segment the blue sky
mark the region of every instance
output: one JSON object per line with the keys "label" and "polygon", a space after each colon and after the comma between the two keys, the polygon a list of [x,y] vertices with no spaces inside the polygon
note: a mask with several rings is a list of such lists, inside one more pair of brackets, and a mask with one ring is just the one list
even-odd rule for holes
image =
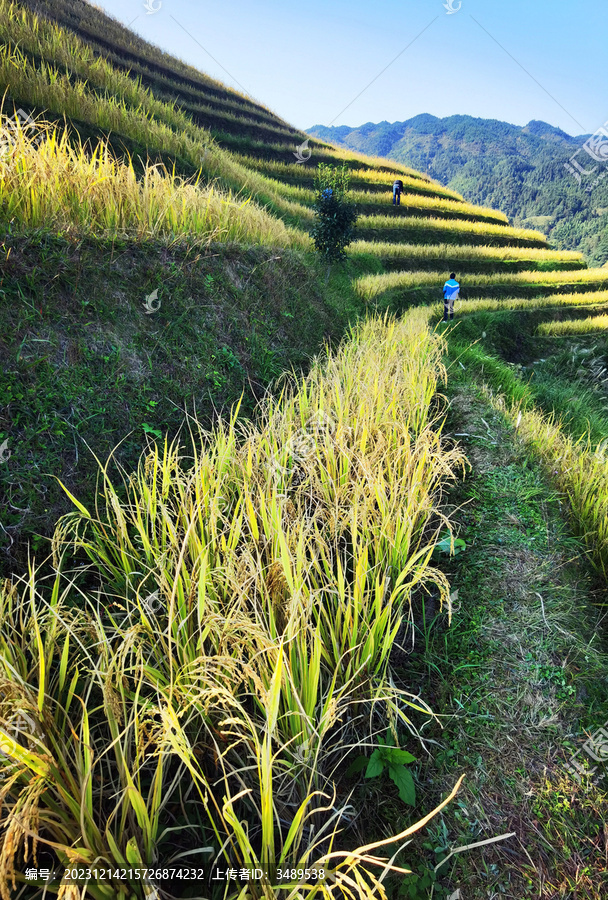
{"label": "blue sky", "polygon": [[460,11],[449,15],[443,3],[458,7],[459,0],[257,0],[223,0],[215,3],[192,0],[146,0],[157,12],[147,13],[143,0],[101,0],[100,6],[148,40],[229,85],[249,94],[302,130],[315,124],[359,125],[369,121],[400,121],[425,112],[440,116],[462,114],[499,119],[523,126],[532,119],[542,119],[574,135],[593,132],[608,119],[608,49],[608,5],[602,0],[461,0]]}

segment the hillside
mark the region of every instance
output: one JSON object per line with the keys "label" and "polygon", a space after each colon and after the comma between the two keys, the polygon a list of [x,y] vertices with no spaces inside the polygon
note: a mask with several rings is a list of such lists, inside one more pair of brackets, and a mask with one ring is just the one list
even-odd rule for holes
{"label": "hillside", "polygon": [[[397,218],[392,218],[390,166],[379,159],[344,153],[320,142],[310,141],[311,160],[297,165],[294,150],[306,137],[259,106],[168,57],[160,66],[154,49],[82,0],[35,4],[43,15],[36,29],[8,3],[0,4],[0,27],[5,43],[0,53],[7,104],[44,115],[63,132],[62,115],[68,114],[71,140],[106,140],[106,153],[132,163],[134,173],[124,170],[120,192],[131,191],[146,161],[175,169],[177,177],[198,177],[200,185],[214,185],[213,212],[202,232],[205,242],[187,266],[177,263],[174,249],[150,252],[149,238],[170,240],[175,231],[193,228],[210,213],[207,198],[179,224],[172,214],[158,221],[155,204],[181,204],[178,184],[158,183],[163,195],[149,207],[150,224],[117,253],[116,237],[99,247],[100,233],[107,231],[109,203],[125,217],[128,207],[119,195],[90,193],[91,205],[81,204],[93,174],[82,164],[79,184],[69,185],[70,212],[66,220],[59,182],[51,185],[39,168],[40,203],[30,205],[25,181],[13,185],[14,212],[29,229],[43,229],[54,222],[55,235],[37,237],[32,250],[31,241],[5,240],[4,287],[9,296],[23,289],[24,253],[42,255],[26,285],[28,305],[7,309],[6,331],[14,336],[14,350],[4,349],[6,362],[12,357],[22,368],[20,388],[15,388],[13,362],[7,368],[6,396],[16,396],[10,409],[19,433],[13,433],[11,467],[19,466],[20,497],[14,495],[15,470],[7,486],[9,508],[2,540],[15,554],[18,535],[35,521],[38,534],[50,530],[64,501],[59,483],[46,477],[42,493],[32,473],[53,471],[69,487],[91,481],[93,459],[77,449],[82,440],[103,457],[129,420],[140,436],[121,444],[119,459],[133,463],[143,434],[158,428],[157,410],[175,428],[185,407],[210,422],[215,409],[229,406],[247,384],[245,408],[282,369],[304,364],[330,338],[337,339],[362,305],[355,294],[321,292],[310,257],[301,256],[302,277],[285,287],[294,257],[239,249],[239,242],[287,246],[297,252],[310,246],[315,161],[347,162],[360,216],[358,234],[364,241],[353,261],[361,270],[378,270],[380,245],[365,243],[376,239],[481,245],[493,227],[492,243],[546,247],[542,234],[508,229],[503,213],[464,204],[460,195],[407,168],[397,167],[407,186]],[[142,302],[157,288],[162,305],[157,317],[146,314]],[[53,334],[31,334],[31,325],[46,314],[54,320]],[[104,381],[100,404],[91,381],[91,361]],[[109,157],[98,161],[97,176],[107,180],[114,164]],[[79,244],[69,251],[60,244],[75,227]],[[197,362],[187,373],[175,351],[187,344],[184,360]],[[94,308],[100,318],[91,335],[87,313]],[[133,225],[125,219],[119,226],[122,241]],[[305,287],[316,299],[302,307]],[[24,428],[27,421],[38,422],[36,435]],[[107,280],[96,277],[108,258]],[[108,35],[113,35],[112,53],[103,50]],[[121,405],[113,390],[123,384]],[[169,307],[177,314],[173,325],[167,315]],[[130,220],[142,221],[135,206]],[[201,270],[199,253],[210,260]],[[41,352],[50,339],[53,352]]]}
{"label": "hillside", "polygon": [[[563,166],[590,135],[571,136],[545,122],[533,121],[522,127],[495,120],[456,115],[444,118],[423,114],[401,122],[367,123],[356,128],[314,125],[307,133],[349,149],[385,157],[425,172],[444,185],[459,192],[470,202],[503,210],[516,225],[541,228],[558,248],[582,251],[592,265],[602,265],[608,261],[608,185],[602,180],[589,194]],[[596,165],[584,152],[576,158],[587,170]]]}
{"label": "hillside", "polygon": [[[542,230],[518,226],[494,205],[479,205],[413,167],[306,136],[264,107],[149,44],[84,0],[0,0],[0,76],[6,146],[0,158],[0,801],[0,897],[117,900],[405,900],[604,898],[608,875],[605,828],[608,800],[588,747],[603,752],[601,725],[608,719],[608,647],[603,619],[608,568],[608,340],[608,269],[589,266],[581,253],[553,247]],[[317,163],[344,166],[359,220],[345,261],[328,267],[311,240],[318,206]],[[454,321],[442,323],[441,287],[453,270],[462,286]],[[394,178],[405,184],[399,207],[391,203]]]}

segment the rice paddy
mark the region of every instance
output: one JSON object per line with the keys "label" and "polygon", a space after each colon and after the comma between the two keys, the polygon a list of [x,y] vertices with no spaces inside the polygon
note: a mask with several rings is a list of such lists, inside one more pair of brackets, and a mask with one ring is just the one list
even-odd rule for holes
{"label": "rice paddy", "polygon": [[[397,174],[403,182],[404,191],[421,197],[438,198],[463,202],[463,198],[458,194],[422,177],[417,178],[405,174],[397,163],[387,171],[386,167],[382,170],[351,168],[351,185],[353,189],[364,189],[369,193],[376,191],[385,194]],[[314,183],[314,165],[309,166],[299,165],[289,159],[290,153],[285,154],[286,159],[282,161],[273,161],[235,153],[234,156],[245,166],[279,180],[298,186]],[[323,157],[319,156],[318,161],[343,160],[343,156],[331,156],[326,153]],[[317,150],[313,151],[317,160]],[[347,158],[350,167],[352,161]]]}
{"label": "rice paddy", "polygon": [[[470,274],[461,282],[468,295],[493,291],[504,294],[505,290],[514,291],[530,288],[534,290],[550,290],[561,284],[565,288],[576,284],[598,286],[608,283],[608,271],[604,269],[580,269],[572,271],[527,271],[516,273]],[[442,272],[398,272],[364,276],[356,281],[356,289],[363,298],[368,301],[391,289],[415,290],[432,286],[436,289],[450,273]]]}
{"label": "rice paddy", "polygon": [[539,334],[547,335],[560,336],[580,334],[585,334],[595,332],[605,332],[608,326],[608,315],[602,315],[590,317],[586,319],[572,320],[565,322],[551,322],[541,323],[538,328]]}
{"label": "rice paddy", "polygon": [[409,262],[413,269],[426,262],[449,260],[449,266],[459,264],[461,272],[470,263],[487,263],[492,266],[493,270],[500,271],[501,265],[510,263],[529,264],[529,268],[544,268],[548,269],[561,267],[572,269],[579,267],[587,268],[582,254],[572,251],[561,251],[542,248],[520,248],[512,246],[501,247],[441,244],[435,245],[396,243],[368,241],[356,241],[348,247],[351,255],[371,255],[381,258],[384,264],[393,261],[401,263]]}
{"label": "rice paddy", "polygon": [[[532,300],[525,297],[503,299],[487,298],[460,301],[458,305],[459,315],[468,315],[480,312],[515,310],[547,309],[547,311],[580,307],[595,307],[608,303],[608,291],[590,291],[582,293],[557,293]],[[436,304],[434,308],[436,312],[443,312],[443,304]]]}
{"label": "rice paddy", "polygon": [[172,238],[189,235],[203,241],[238,241],[276,245],[308,247],[307,235],[291,228],[247,200],[240,201],[211,187],[201,188],[195,179],[187,181],[157,165],[147,165],[142,178],[138,178],[132,164],[126,165],[112,156],[106,144],[101,143],[89,154],[81,144],[73,149],[65,131],[59,137],[55,129],[39,121],[36,126],[44,137],[39,147],[33,142],[37,139],[17,127],[12,146],[0,161],[0,208],[5,219],[17,221],[24,228],[51,227],[59,231],[116,235],[130,235],[139,239],[163,236]]}
{"label": "rice paddy", "polygon": [[[547,416],[537,409],[522,410],[517,403],[509,406],[498,400],[500,408],[506,409],[524,441],[543,462],[561,491],[568,497],[571,514],[579,531],[584,537],[593,560],[605,580],[608,576],[608,459],[606,455],[606,440],[594,445],[589,438],[576,440],[566,434],[554,416]],[[603,316],[605,328],[608,316]]]}
{"label": "rice paddy", "polygon": [[[441,363],[442,341],[413,316],[403,322],[371,320],[351,334],[339,352],[316,365],[303,383],[286,387],[279,401],[267,403],[261,426],[242,429],[235,416],[209,436],[195,435],[190,463],[171,444],[145,457],[123,500],[104,469],[104,513],[87,509],[74,497],[75,511],[58,523],[53,544],[55,578],[49,586],[37,581],[34,567],[19,587],[5,585],[0,596],[5,666],[3,768],[11,776],[3,791],[5,813],[13,823],[4,840],[2,893],[6,896],[28,828],[50,835],[61,864],[151,865],[168,838],[188,856],[188,826],[169,829],[166,805],[189,796],[190,816],[202,823],[193,859],[203,843],[233,866],[328,868],[337,887],[353,883],[348,874],[357,871],[355,896],[366,897],[379,885],[376,859],[365,846],[348,852],[333,845],[347,808],[336,808],[331,776],[342,762],[345,746],[362,748],[388,720],[397,733],[412,735],[432,711],[409,691],[396,688],[387,670],[390,647],[416,592],[435,589],[450,618],[449,584],[430,561],[439,531],[449,524],[441,510],[441,490],[465,463],[460,450],[444,451],[431,407],[438,383],[446,376]],[[82,592],[74,582],[76,558],[83,553],[100,586],[94,597]],[[19,713],[30,723],[28,751],[9,736]],[[401,839],[423,825],[422,821],[374,845],[374,849]],[[105,889],[92,887],[92,896],[122,896],[120,881]],[[40,675],[32,685],[24,657],[32,655]],[[292,896],[317,896],[320,887],[301,885]],[[279,896],[280,888],[270,883],[265,896]],[[238,824],[247,809],[248,832]]]}
{"label": "rice paddy", "polygon": [[[476,221],[486,221],[504,224],[508,225],[508,218],[501,212],[459,201],[419,196],[405,192],[401,194],[399,208],[394,207],[393,212],[397,214],[430,213],[438,217],[469,219]],[[352,191],[352,199],[363,212],[375,211],[381,205],[390,208],[392,201],[392,191],[386,193],[374,192]]]}
{"label": "rice paddy", "polygon": [[[520,812],[495,771],[484,772],[489,792],[463,794],[463,772],[483,770],[489,731],[472,739],[473,704],[431,659],[432,626],[447,650],[455,620],[462,623],[470,596],[455,604],[453,557],[463,550],[451,492],[484,456],[476,444],[468,461],[459,434],[446,433],[456,369],[466,371],[550,479],[601,580],[608,577],[608,466],[605,443],[547,409],[522,362],[504,362],[483,349],[488,337],[480,324],[494,316],[518,354],[601,337],[608,324],[608,269],[588,269],[582,254],[550,248],[542,232],[510,226],[504,213],[468,203],[460,194],[401,164],[348,151],[306,137],[267,108],[155,49],[92,6],[40,0],[40,16],[21,3],[0,0],[0,80],[7,93],[3,117],[22,104],[35,115],[34,129],[17,127],[0,162],[0,217],[5,233],[64,235],[76,250],[87,236],[107,240],[126,272],[132,246],[157,240],[226,255],[226,278],[237,299],[255,271],[285,254],[310,259],[314,175],[317,162],[345,163],[360,218],[345,268],[320,277],[325,291],[348,293],[352,317],[348,332],[311,361],[308,371],[282,375],[262,397],[251,420],[236,407],[216,411],[213,428],[188,418],[189,444],[143,423],[150,440],[134,471],[102,458],[95,503],[86,505],[73,482],[61,484],[69,510],[56,521],[48,559],[33,542],[27,568],[0,582],[2,694],[0,698],[0,898],[47,896],[44,885],[25,884],[24,867],[50,858],[61,867],[168,868],[178,865],[269,870],[263,882],[207,884],[210,900],[397,899],[425,877],[443,897],[456,886],[438,887],[436,856],[475,838],[495,836],[499,815],[473,833],[466,804],[483,820],[490,795]],[[160,900],[167,885],[115,877],[57,889],[68,900]],[[26,267],[13,300],[34,310],[22,340],[48,341],[41,302]],[[448,779],[431,768],[446,753],[463,710],[474,750]],[[459,327],[442,330],[437,296],[451,270],[457,271],[465,298],[455,304]],[[463,685],[473,669],[488,679],[495,671],[470,654],[458,661]],[[272,866],[325,872],[321,883],[300,875],[280,884]],[[392,755],[391,781],[371,778],[379,750]],[[269,328],[264,315],[246,308],[251,353],[257,330]],[[214,276],[209,273],[203,301],[224,316]],[[231,322],[221,321],[225,365],[240,365],[230,345]],[[499,876],[479,862],[475,885],[487,893]],[[600,350],[596,382],[588,395],[599,410],[604,399]],[[527,858],[542,853],[522,818]],[[391,184],[397,176],[405,183],[400,207],[392,207]],[[87,141],[58,121],[63,116],[89,128]],[[296,165],[293,153],[308,139],[311,159]],[[382,297],[392,313],[373,314],[365,305]],[[521,877],[523,853],[504,867]],[[247,257],[256,245],[268,248],[264,261]],[[100,348],[89,355],[91,366],[109,360]],[[26,359],[27,376],[35,381],[38,359]],[[129,146],[146,147],[147,159],[131,156]],[[517,732],[502,721],[499,726],[513,743]],[[82,315],[94,326],[94,314],[83,301]],[[446,838],[449,815],[459,838]],[[302,279],[319,277],[312,262]],[[6,409],[19,410],[16,390]],[[17,477],[8,496],[19,500]],[[496,645],[496,672],[505,648]]]}
{"label": "rice paddy", "polygon": [[407,241],[425,243],[455,243],[511,245],[523,247],[546,246],[546,239],[540,232],[503,225],[465,220],[448,220],[429,217],[427,218],[380,216],[362,216],[358,224],[358,230],[364,240],[371,240],[393,238],[399,242]]}

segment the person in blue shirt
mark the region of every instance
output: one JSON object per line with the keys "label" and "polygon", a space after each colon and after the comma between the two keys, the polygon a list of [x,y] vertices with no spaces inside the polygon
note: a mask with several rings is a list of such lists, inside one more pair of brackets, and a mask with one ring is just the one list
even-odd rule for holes
{"label": "person in blue shirt", "polygon": [[455,273],[450,273],[450,279],[445,284],[443,289],[444,301],[444,315],[443,320],[445,323],[448,319],[453,319],[454,315],[454,301],[458,298],[460,286],[456,278]]}
{"label": "person in blue shirt", "polygon": [[401,193],[403,189],[403,184],[402,180],[395,180],[393,187],[393,205],[400,205],[400,199]]}

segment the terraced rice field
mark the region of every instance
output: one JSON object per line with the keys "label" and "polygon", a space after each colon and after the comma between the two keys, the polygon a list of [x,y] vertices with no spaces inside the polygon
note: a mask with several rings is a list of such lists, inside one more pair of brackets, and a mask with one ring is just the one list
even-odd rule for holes
{"label": "terraced rice field", "polygon": [[[79,346],[68,333],[51,368],[96,368],[98,403],[126,394],[124,370],[131,363],[147,411],[143,431],[156,438],[136,470],[112,481],[105,466],[93,506],[66,488],[71,512],[56,522],[49,560],[0,583],[1,897],[44,898],[45,885],[24,882],[33,840],[44,863],[147,868],[194,858],[242,867],[330,867],[325,886],[296,873],[293,884],[205,884],[210,900],[286,900],[455,897],[523,900],[607,896],[606,797],[600,788],[567,775],[567,755],[608,717],[607,659],[600,622],[608,567],[608,269],[589,269],[582,255],[550,248],[542,232],[512,227],[501,211],[479,207],[407,166],[334,148],[293,128],[261,103],[162,53],[83,0],[0,0],[0,77],[8,106],[46,116],[40,148],[22,131],[0,167],[6,286],[18,283],[9,300],[24,318],[4,357],[11,438],[33,428],[48,439],[44,407],[24,415],[24,394],[62,409],[54,437],[76,447],[78,392],[54,394],[41,374],[46,356],[23,358],[24,346],[52,344],[58,318],[91,330]],[[183,391],[203,364],[210,363],[208,391],[239,365],[210,261],[221,254],[250,357],[273,312],[281,320],[257,361],[271,372],[275,344],[296,314],[281,303],[289,278],[322,295],[313,314],[330,316],[335,295],[347,297],[351,329],[341,341],[263,400],[256,421],[241,421],[237,408],[208,434],[195,428],[191,458],[150,423],[160,399],[150,399],[161,368],[184,366]],[[165,269],[172,291],[191,305],[156,329],[147,359],[122,284],[109,290],[109,321],[125,327],[108,350],[97,313],[80,283],[119,270],[125,285],[138,252],[149,243],[163,260],[184,243],[183,281],[173,256]],[[346,164],[360,217],[346,266],[327,279],[310,255],[314,172],[318,162]],[[208,304],[190,331],[204,331],[216,313],[223,342],[209,360],[188,358],[191,335],[153,370],[172,328]],[[32,440],[26,467],[17,452],[0,475],[12,512],[27,513],[19,492],[27,472],[38,471],[41,449]],[[89,883],[85,896],[145,900],[174,896],[160,875],[155,884]],[[285,258],[293,265],[272,301],[253,310],[242,297],[257,271],[261,298],[273,288],[271,263]],[[453,324],[442,326],[441,288],[452,270],[463,285]],[[54,265],[65,308],[60,315],[37,290],[36,273]],[[99,273],[79,268],[87,238],[106,253]],[[28,241],[13,271],[9,266],[15,233]],[[82,900],[85,887],[63,885],[60,896]],[[405,183],[401,206],[392,206],[393,179]],[[49,232],[69,242],[59,263]],[[172,884],[182,897],[199,898],[201,888]]]}

